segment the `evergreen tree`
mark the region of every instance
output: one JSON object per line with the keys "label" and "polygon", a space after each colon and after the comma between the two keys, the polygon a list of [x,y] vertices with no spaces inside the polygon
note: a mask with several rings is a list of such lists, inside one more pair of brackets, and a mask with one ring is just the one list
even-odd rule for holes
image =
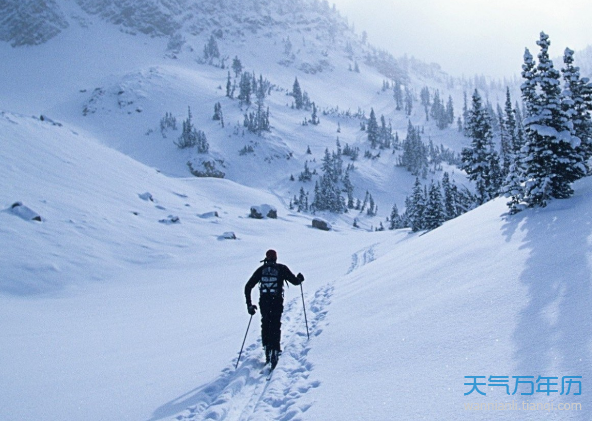
{"label": "evergreen tree", "polygon": [[208,42],[204,47],[204,58],[211,61],[214,58],[219,58],[220,56],[219,50],[218,47],[217,42],[213,35],[211,35],[209,40]]}
{"label": "evergreen tree", "polygon": [[404,224],[403,219],[399,213],[398,209],[396,204],[394,204],[390,214],[389,223],[389,230],[400,229],[404,227]]}
{"label": "evergreen tree", "polygon": [[229,71],[228,74],[226,86],[226,97],[231,98],[232,98],[232,85],[230,73]]}
{"label": "evergreen tree", "polygon": [[218,101],[214,106],[214,114],[212,118],[212,119],[216,121],[220,121],[222,118],[222,108],[220,103]]}
{"label": "evergreen tree", "polygon": [[242,73],[243,67],[241,62],[238,57],[239,56],[235,56],[234,60],[233,58],[232,68],[235,73],[235,77],[237,77]]}
{"label": "evergreen tree", "polygon": [[444,172],[442,179],[442,186],[444,194],[443,201],[444,207],[445,219],[448,220],[452,219],[458,216],[458,205],[457,192],[450,180],[448,172]]}
{"label": "evergreen tree", "polygon": [[252,86],[251,79],[251,75],[246,72],[242,72],[239,84],[239,93],[238,98],[242,104],[250,105],[251,103]]}
{"label": "evergreen tree", "polygon": [[346,171],[346,173],[344,179],[343,178],[344,192],[346,193],[347,199],[347,208],[349,209],[353,209],[354,207],[354,197],[353,195],[354,187],[350,179],[349,175],[349,171]]}
{"label": "evergreen tree", "polygon": [[303,96],[301,88],[297,78],[296,77],[293,86],[292,95],[294,98],[295,109],[302,109],[304,105]]}
{"label": "evergreen tree", "polygon": [[410,116],[412,112],[413,106],[413,96],[411,90],[407,87],[409,86],[405,86],[405,110],[406,116]]}
{"label": "evergreen tree", "polygon": [[429,111],[431,103],[430,100],[430,95],[429,88],[427,87],[423,87],[420,93],[420,100],[421,104],[424,108],[426,117],[426,121],[429,121]]}
{"label": "evergreen tree", "polygon": [[439,90],[436,90],[434,94],[430,111],[430,116],[436,121],[438,121],[441,111],[442,105],[440,99],[440,95]]}
{"label": "evergreen tree", "polygon": [[308,161],[305,161],[304,168],[304,170],[300,173],[299,178],[298,176],[299,181],[304,182],[311,181],[312,179],[312,175],[313,175],[308,166]]}
{"label": "evergreen tree", "polygon": [[425,201],[422,186],[419,178],[416,178],[411,195],[406,202],[406,215],[411,229],[415,232],[424,229],[423,217],[425,206]]}
{"label": "evergreen tree", "polygon": [[525,124],[526,144],[524,149],[525,157],[524,180],[524,201],[529,206],[545,206],[550,198],[567,198],[573,194],[571,183],[584,175],[585,171],[581,156],[576,149],[581,143],[574,134],[573,125],[563,105],[558,71],[554,67],[548,52],[550,42],[546,33],[542,33],[536,44],[540,46],[539,63],[534,68],[534,61],[529,53],[525,53],[525,63],[523,67],[523,77],[527,80],[522,85],[523,99],[527,107],[527,117]]}
{"label": "evergreen tree", "polygon": [[375,216],[377,212],[377,209],[373,198],[371,194],[369,194],[369,201],[367,211],[367,215],[370,216]]}
{"label": "evergreen tree", "polygon": [[401,84],[399,80],[395,80],[393,91],[393,95],[395,102],[396,110],[398,111],[402,109],[403,105],[403,93]]}
{"label": "evergreen tree", "polygon": [[497,155],[493,147],[493,135],[488,111],[482,105],[482,101],[479,93],[476,89],[472,98],[472,107],[468,114],[467,129],[468,135],[472,139],[470,147],[462,150],[462,168],[467,174],[469,179],[475,182],[477,191],[479,204],[483,204],[496,196],[500,186],[500,180],[499,161]]}
{"label": "evergreen tree", "polygon": [[178,140],[173,142],[181,149],[197,146],[197,130],[193,125],[191,109],[188,106],[188,115],[187,119],[183,121],[182,126],[183,124],[182,132]]}
{"label": "evergreen tree", "polygon": [[519,204],[522,198],[522,181],[523,169],[522,165],[523,161],[522,152],[523,137],[521,127],[521,117],[519,113],[519,109],[513,110],[509,88],[506,89],[506,99],[504,111],[504,127],[508,140],[510,151],[503,157],[504,167],[506,172],[505,177],[504,184],[501,191],[505,196],[512,198],[508,204],[511,213],[516,213],[519,209]]}
{"label": "evergreen tree", "polygon": [[592,119],[589,112],[592,111],[592,86],[587,78],[581,78],[579,68],[573,65],[574,60],[573,56],[575,52],[566,47],[564,54],[564,67],[562,70],[564,82],[563,101],[562,100],[563,107],[569,118],[573,123],[573,133],[580,141],[580,145],[576,147],[576,151],[581,154],[583,163],[585,165],[584,172],[589,173],[588,161],[592,156]]}
{"label": "evergreen tree", "polygon": [[465,90],[463,93],[463,111],[462,115],[463,117],[463,121],[464,135],[468,137],[467,125],[469,116],[468,102],[467,97],[467,93]]}
{"label": "evergreen tree", "polygon": [[308,210],[308,194],[304,191],[303,187],[301,187],[299,193],[299,195],[297,203],[298,208],[297,209],[298,212],[307,212]]}
{"label": "evergreen tree", "polygon": [[209,149],[209,144],[207,140],[206,136],[204,132],[200,130],[200,131],[197,132],[197,142],[196,144],[197,148],[197,152],[201,154],[205,154],[208,153]]}
{"label": "evergreen tree", "polygon": [[454,123],[454,109],[453,100],[451,96],[449,96],[445,112],[447,119],[447,123],[450,125]]}
{"label": "evergreen tree", "polygon": [[498,103],[497,110],[497,116],[499,129],[500,147],[500,151],[501,171],[504,178],[507,176],[511,162],[513,158],[512,153],[512,140],[510,130],[507,126],[505,119],[505,116],[501,108]]}
{"label": "evergreen tree", "polygon": [[423,215],[424,228],[428,230],[434,229],[442,225],[445,220],[445,214],[443,205],[441,192],[439,184],[435,183],[432,180],[428,192],[428,196]]}
{"label": "evergreen tree", "polygon": [[419,133],[419,129],[415,128],[409,120],[407,134],[406,138],[403,142],[403,153],[401,157],[401,165],[403,166],[415,176],[420,176],[424,179],[427,174],[428,166],[428,150],[422,141]]}
{"label": "evergreen tree", "polygon": [[372,148],[376,148],[379,140],[379,130],[377,121],[375,113],[372,107],[371,111],[366,130],[367,131],[368,139]]}
{"label": "evergreen tree", "polygon": [[316,125],[317,125],[321,122],[320,121],[317,114],[317,108],[315,103],[313,101],[312,105],[311,124]]}

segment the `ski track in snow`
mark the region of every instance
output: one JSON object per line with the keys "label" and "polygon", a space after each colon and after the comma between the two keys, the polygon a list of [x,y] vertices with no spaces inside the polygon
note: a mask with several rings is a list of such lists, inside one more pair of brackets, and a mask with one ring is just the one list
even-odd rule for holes
{"label": "ski track in snow", "polygon": [[348,268],[347,274],[351,273],[365,265],[375,260],[375,246],[379,244],[376,243],[353,254],[352,257],[352,262],[349,269]]}
{"label": "ski track in snow", "polygon": [[[307,355],[311,348],[311,343],[307,338],[301,296],[288,301],[282,320],[282,344],[283,352],[270,380],[266,381],[268,369],[264,369],[263,354],[260,339],[249,345],[243,353],[239,367],[235,370],[236,360],[222,372],[221,376],[212,382],[202,387],[197,404],[193,405],[175,418],[180,421],[215,420],[240,421],[270,419],[281,421],[295,421],[302,420],[302,416],[313,404],[312,399],[307,399],[306,394],[309,390],[320,386],[320,382],[312,377],[313,364],[308,361]],[[330,303],[334,288],[331,283],[316,291],[313,299],[306,306],[311,341],[323,331],[327,309]]]}

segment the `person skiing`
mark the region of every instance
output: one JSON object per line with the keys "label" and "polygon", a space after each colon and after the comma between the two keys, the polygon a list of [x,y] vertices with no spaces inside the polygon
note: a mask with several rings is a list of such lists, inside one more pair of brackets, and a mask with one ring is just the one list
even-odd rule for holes
{"label": "person skiing", "polygon": [[294,285],[300,285],[304,280],[304,276],[300,273],[295,276],[287,266],[277,262],[277,252],[271,249],[266,252],[266,257],[262,261],[263,265],[258,268],[253,274],[245,286],[244,290],[245,294],[248,313],[253,316],[257,310],[257,306],[252,304],[251,297],[251,291],[259,282],[259,304],[261,312],[261,330],[262,344],[265,350],[266,364],[270,363],[273,370],[277,364],[279,355],[281,354],[280,344],[281,334],[281,318],[283,310],[283,284],[286,280]]}

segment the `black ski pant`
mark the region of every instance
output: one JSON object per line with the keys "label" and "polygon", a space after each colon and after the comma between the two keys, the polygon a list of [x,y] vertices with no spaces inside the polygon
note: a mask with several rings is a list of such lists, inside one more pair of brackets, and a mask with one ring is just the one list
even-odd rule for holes
{"label": "black ski pant", "polygon": [[269,350],[280,350],[281,330],[281,318],[283,311],[283,297],[272,294],[261,294],[259,303],[261,314],[261,329],[262,343],[263,347]]}

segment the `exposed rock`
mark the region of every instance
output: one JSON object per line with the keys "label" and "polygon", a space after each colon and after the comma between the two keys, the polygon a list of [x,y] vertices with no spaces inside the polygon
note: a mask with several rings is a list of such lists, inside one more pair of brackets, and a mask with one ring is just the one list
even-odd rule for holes
{"label": "exposed rock", "polygon": [[328,222],[320,218],[314,218],[312,221],[312,226],[318,229],[326,231],[331,231],[332,227]]}
{"label": "exposed rock", "polygon": [[250,209],[250,213],[249,217],[256,219],[262,219],[266,218],[277,219],[277,209],[270,205],[264,204],[259,206],[252,206]]}

